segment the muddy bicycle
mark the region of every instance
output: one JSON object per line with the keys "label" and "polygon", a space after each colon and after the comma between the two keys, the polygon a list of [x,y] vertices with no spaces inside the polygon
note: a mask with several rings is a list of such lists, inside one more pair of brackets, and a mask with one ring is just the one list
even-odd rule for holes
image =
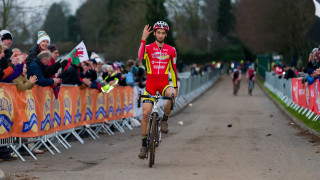
{"label": "muddy bicycle", "polygon": [[141,91],[139,91],[138,108],[140,108],[141,104],[141,98],[152,98],[154,99],[154,103],[151,114],[150,113],[149,124],[149,129],[147,137],[147,147],[148,151],[147,154],[147,158],[149,158],[149,167],[153,167],[151,166],[154,165],[155,155],[155,151],[156,147],[158,147],[161,141],[161,137],[160,122],[161,119],[159,115],[159,99],[162,99],[171,100],[171,110],[173,110],[174,101],[174,97],[173,93],[171,97],[167,97],[161,96],[159,92],[157,91],[155,96],[147,95],[141,95]]}

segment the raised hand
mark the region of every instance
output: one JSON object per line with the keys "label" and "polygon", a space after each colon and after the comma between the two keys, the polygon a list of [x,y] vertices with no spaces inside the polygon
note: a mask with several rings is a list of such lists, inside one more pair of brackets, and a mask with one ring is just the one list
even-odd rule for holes
{"label": "raised hand", "polygon": [[61,82],[60,78],[53,78],[54,82],[53,86],[54,85],[58,85],[60,82],[61,84]]}
{"label": "raised hand", "polygon": [[31,76],[29,77],[29,81],[34,84],[34,83],[38,82],[36,81],[38,80],[36,75]]}
{"label": "raised hand", "polygon": [[152,27],[150,25],[146,25],[144,28],[143,32],[142,37],[141,39],[145,41],[146,41],[147,37],[148,39],[149,34],[153,32]]}
{"label": "raised hand", "polygon": [[19,63],[21,63],[26,60],[27,56],[26,53],[23,53],[18,56],[19,60]]}

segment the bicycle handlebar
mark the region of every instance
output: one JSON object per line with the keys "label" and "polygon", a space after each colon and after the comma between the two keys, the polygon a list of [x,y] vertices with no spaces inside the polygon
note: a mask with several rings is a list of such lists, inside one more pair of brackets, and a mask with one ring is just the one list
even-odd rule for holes
{"label": "bicycle handlebar", "polygon": [[162,99],[171,100],[171,110],[173,110],[173,105],[174,105],[173,103],[174,99],[174,95],[173,93],[171,97],[162,96],[159,94],[154,96],[150,95],[143,95],[142,96],[141,91],[139,91],[138,106],[139,109],[141,105],[141,98],[149,98],[158,99]]}

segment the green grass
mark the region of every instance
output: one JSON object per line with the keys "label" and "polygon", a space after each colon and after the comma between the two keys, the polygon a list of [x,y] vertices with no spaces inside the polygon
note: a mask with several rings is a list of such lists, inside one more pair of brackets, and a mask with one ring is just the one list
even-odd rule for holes
{"label": "green grass", "polygon": [[304,115],[308,114],[306,112],[303,116],[302,113],[304,111],[301,111],[301,113],[298,113],[298,111],[296,111],[287,106],[285,103],[272,92],[262,84],[265,82],[263,80],[259,80],[259,82],[264,88],[268,94],[282,106],[291,114],[295,117],[301,122],[305,124],[307,126],[315,130],[320,133],[320,119],[319,119],[315,122],[312,121],[315,115],[309,119]]}

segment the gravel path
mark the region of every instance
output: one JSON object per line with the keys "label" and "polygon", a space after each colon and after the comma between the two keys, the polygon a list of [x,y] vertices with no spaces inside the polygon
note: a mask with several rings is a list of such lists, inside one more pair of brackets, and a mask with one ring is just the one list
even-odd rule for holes
{"label": "gravel path", "polygon": [[[163,135],[163,140],[156,152],[155,164],[153,168],[148,168],[148,160],[140,160],[137,156],[140,146],[140,129],[136,128],[123,134],[118,133],[114,136],[100,135],[100,139],[95,141],[90,138],[85,138],[85,146],[77,142],[72,142],[72,149],[66,150],[59,146],[62,153],[53,156],[48,152],[42,155],[38,155],[38,161],[34,161],[30,157],[26,157],[27,161],[0,162],[0,167],[6,172],[9,179],[115,179],[157,179],[161,180],[210,179],[242,179],[247,180],[268,179],[320,179],[320,166],[319,141],[312,136],[300,135],[305,133],[292,124],[289,120],[273,103],[257,85],[251,97],[247,94],[247,81],[243,80],[237,97],[232,95],[232,83],[229,77],[223,76],[213,87],[182,111],[169,119],[169,135]],[[183,125],[179,125],[177,121],[183,121]]]}

